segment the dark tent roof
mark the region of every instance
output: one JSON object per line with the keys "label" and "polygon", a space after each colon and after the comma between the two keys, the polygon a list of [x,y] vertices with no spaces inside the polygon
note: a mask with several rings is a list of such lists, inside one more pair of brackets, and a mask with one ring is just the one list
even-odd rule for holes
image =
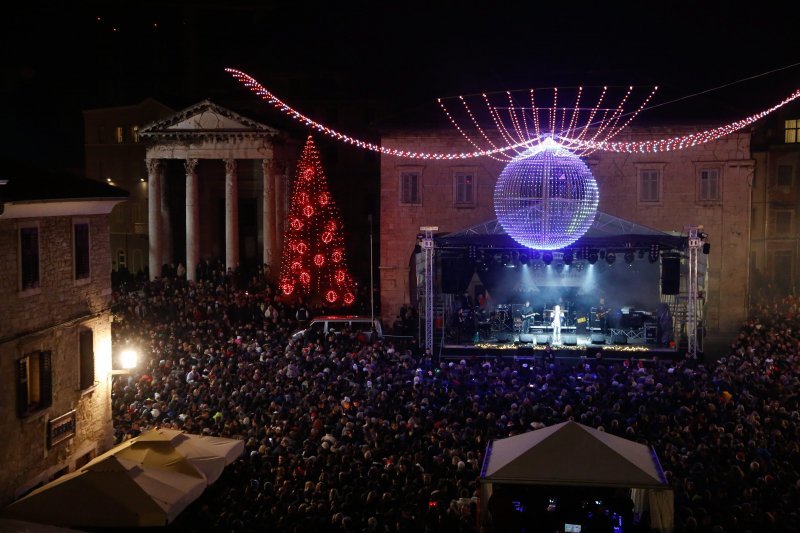
{"label": "dark tent roof", "polygon": [[[593,223],[587,232],[571,246],[576,247],[626,247],[630,248],[645,247],[655,244],[660,245],[661,249],[682,249],[686,241],[686,237],[678,236],[663,232],[598,211]],[[458,248],[472,245],[487,248],[518,248],[523,247],[507,234],[498,220],[494,219],[459,231],[435,237],[436,248]]]}
{"label": "dark tent roof", "polygon": [[7,202],[21,202],[57,200],[96,199],[126,199],[130,194],[123,189],[90,179],[65,172],[59,172],[36,168],[21,162],[3,160],[0,166],[0,201]]}

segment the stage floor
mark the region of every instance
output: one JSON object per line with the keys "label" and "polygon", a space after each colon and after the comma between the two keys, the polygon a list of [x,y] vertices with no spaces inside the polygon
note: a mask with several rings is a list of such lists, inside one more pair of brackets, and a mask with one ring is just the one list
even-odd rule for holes
{"label": "stage floor", "polygon": [[537,357],[549,352],[556,357],[577,358],[585,356],[595,357],[602,351],[602,358],[615,359],[647,359],[654,358],[674,360],[683,357],[676,347],[657,343],[653,340],[634,335],[630,336],[617,332],[613,335],[596,333],[576,334],[572,333],[562,334],[561,342],[553,341],[551,334],[533,334],[521,335],[517,333],[504,333],[494,334],[487,339],[464,343],[452,342],[443,344],[439,350],[440,355],[445,358],[473,357],[477,356],[496,357]]}

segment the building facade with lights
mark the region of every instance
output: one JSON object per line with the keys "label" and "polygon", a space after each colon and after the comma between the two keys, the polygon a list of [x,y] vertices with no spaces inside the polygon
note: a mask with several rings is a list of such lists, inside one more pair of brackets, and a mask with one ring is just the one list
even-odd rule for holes
{"label": "building facade with lights", "polygon": [[39,485],[81,466],[113,443],[110,378],[112,368],[110,299],[111,291],[110,212],[128,196],[124,190],[95,181],[4,164],[0,180],[0,251],[4,259],[0,264],[0,371],[0,430],[3,434],[0,450],[4,465],[0,472],[0,501],[7,503]]}
{"label": "building facade with lights", "polygon": [[[706,290],[701,296],[704,306],[703,324],[707,340],[727,343],[746,315],[748,297],[751,189],[754,166],[750,150],[750,132],[740,132],[690,148],[670,152],[635,154],[596,151],[584,159],[596,179],[599,192],[599,211],[664,232],[686,233],[687,227],[702,225],[710,246]],[[456,161],[412,160],[383,154],[381,161],[380,285],[383,320],[391,321],[402,305],[415,302],[413,252],[421,226],[438,226],[441,235],[497,218],[493,199],[496,183],[506,164],[486,157]],[[472,149],[456,131],[399,131],[382,137],[382,147],[411,151],[449,153],[468,152]],[[701,127],[686,126],[666,128],[628,128],[614,140],[623,142],[675,137],[701,131]]]}
{"label": "building facade with lights", "polygon": [[759,303],[761,299],[787,294],[797,294],[800,289],[797,278],[800,261],[800,159],[800,105],[792,103],[764,120],[753,132],[753,157],[756,162],[753,190],[753,202],[751,214],[751,303]]}

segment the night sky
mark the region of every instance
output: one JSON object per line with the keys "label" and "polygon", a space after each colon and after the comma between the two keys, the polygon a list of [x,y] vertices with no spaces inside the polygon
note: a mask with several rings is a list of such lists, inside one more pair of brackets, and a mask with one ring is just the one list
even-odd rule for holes
{"label": "night sky", "polygon": [[[152,96],[177,110],[208,97],[220,103],[243,101],[261,105],[222,70],[229,65],[249,72],[286,101],[314,117],[326,114],[313,103],[324,99],[328,110],[339,101],[344,107],[365,98],[381,103],[382,114],[363,127],[355,117],[347,122],[347,131],[358,136],[373,126],[385,128],[399,117],[440,117],[435,97],[499,90],[578,85],[660,85],[655,105],[800,62],[800,30],[786,3],[753,2],[671,3],[669,7],[649,7],[650,2],[610,3],[614,8],[581,6],[577,1],[518,7],[516,2],[485,2],[480,10],[459,2],[347,2],[346,8],[329,1],[321,9],[307,2],[187,2],[146,0],[135,2],[22,3],[3,14],[2,88],[6,110],[2,113],[3,141],[0,157],[28,160],[56,168],[81,169],[83,158],[82,109],[133,104]],[[699,119],[718,124],[770,106],[800,86],[800,65],[665,106],[641,115],[643,121]]]}

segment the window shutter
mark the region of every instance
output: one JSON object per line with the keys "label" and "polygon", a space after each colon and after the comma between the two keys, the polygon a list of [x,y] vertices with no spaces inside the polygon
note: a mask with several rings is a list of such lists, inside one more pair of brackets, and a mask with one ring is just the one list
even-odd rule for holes
{"label": "window shutter", "polygon": [[18,417],[23,417],[28,413],[28,393],[27,370],[28,364],[27,357],[18,360],[16,366],[17,406]]}
{"label": "window shutter", "polygon": [[82,390],[91,387],[94,383],[94,364],[93,341],[93,330],[84,330],[80,332],[80,347],[80,389]]}
{"label": "window shutter", "polygon": [[40,353],[40,383],[41,399],[39,407],[42,408],[48,407],[52,405],[52,359],[50,351],[45,351]]}

